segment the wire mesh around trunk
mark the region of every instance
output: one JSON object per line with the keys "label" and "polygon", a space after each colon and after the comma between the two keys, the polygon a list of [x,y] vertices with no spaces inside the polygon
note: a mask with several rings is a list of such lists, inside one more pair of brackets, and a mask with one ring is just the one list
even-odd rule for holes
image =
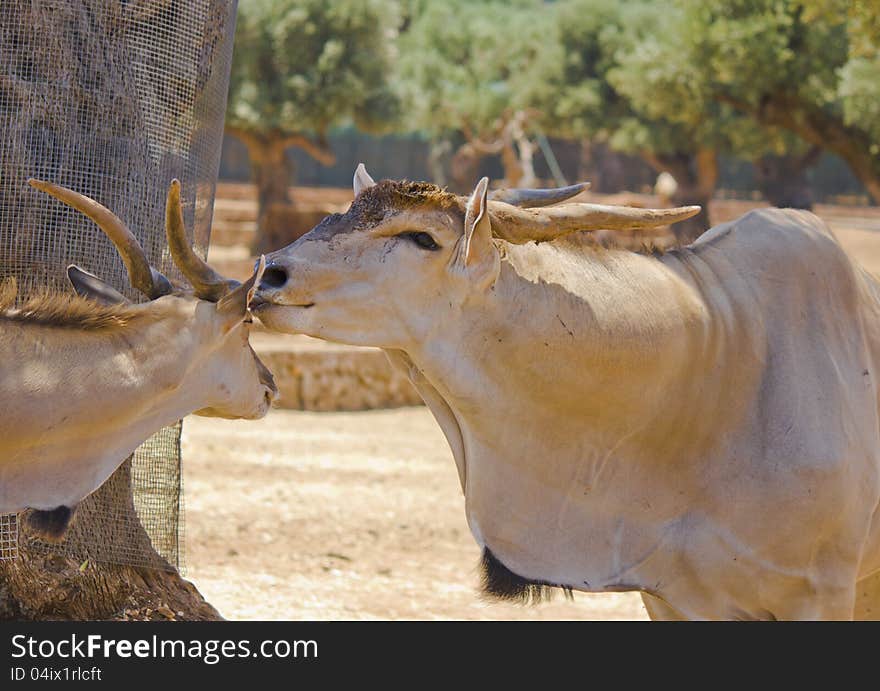
{"label": "wire mesh around trunk", "polygon": [[[65,268],[72,262],[100,276],[134,301],[145,299],[130,287],[122,262],[108,239],[86,218],[25,184],[28,177],[46,179],[90,196],[117,213],[136,234],[152,264],[169,276],[181,278],[168,255],[164,232],[164,197],[171,178],[181,179],[186,226],[199,254],[206,255],[218,169],[237,0],[3,0],[0,15],[0,279],[13,275],[18,281],[20,298],[47,287],[67,291]],[[92,561],[163,567],[162,558],[178,568],[182,563],[180,424],[155,434],[103,487],[81,504],[66,540],[59,545],[35,545]],[[16,521],[0,516],[0,558],[14,556]]]}

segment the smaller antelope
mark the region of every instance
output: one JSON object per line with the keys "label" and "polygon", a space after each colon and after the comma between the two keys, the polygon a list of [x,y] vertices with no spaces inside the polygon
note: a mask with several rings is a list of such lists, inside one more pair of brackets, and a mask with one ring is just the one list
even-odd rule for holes
{"label": "smaller antelope", "polygon": [[248,302],[265,264],[262,258],[253,276],[243,284],[221,277],[192,250],[185,235],[178,180],[172,181],[166,203],[166,234],[172,258],[192,287],[177,286],[150,265],[136,238],[118,217],[95,201],[57,185],[32,179],[29,183],[90,217],[113,242],[125,265],[132,285],[151,300],[135,305],[96,276],[71,265],[67,274],[77,294],[44,293],[16,308],[14,283],[6,285],[0,296],[0,406],[0,514],[33,509],[28,519],[33,529],[47,539],[57,539],[64,535],[76,505],[101,485],[130,454],[153,433],[191,413],[229,418],[259,419],[266,414],[277,393],[272,375],[252,350],[248,340],[250,325]]}

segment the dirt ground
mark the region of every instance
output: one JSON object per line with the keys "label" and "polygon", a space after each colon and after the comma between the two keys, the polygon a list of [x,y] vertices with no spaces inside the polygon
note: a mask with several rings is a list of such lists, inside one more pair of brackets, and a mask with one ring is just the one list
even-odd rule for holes
{"label": "dirt ground", "polygon": [[[643,619],[647,616],[637,594],[575,595],[573,602],[559,596],[552,603],[529,607],[482,602],[478,592],[478,550],[467,528],[454,462],[438,427],[424,407],[357,413],[313,413],[276,410],[259,422],[233,422],[190,417],[184,425],[184,458],[186,497],[187,575],[224,616],[231,619]],[[816,210],[830,222],[844,244],[867,269],[880,273],[880,210],[821,206]],[[726,201],[715,210],[718,223],[743,212],[748,204]]]}
{"label": "dirt ground", "polygon": [[263,421],[250,422],[189,417],[184,424],[184,484],[186,491],[187,576],[211,603],[228,619],[646,619],[638,594],[575,594],[573,602],[559,596],[549,603],[529,607],[484,602],[479,596],[478,549],[468,531],[455,464],[441,432],[425,407],[352,413],[317,413],[274,409]]}

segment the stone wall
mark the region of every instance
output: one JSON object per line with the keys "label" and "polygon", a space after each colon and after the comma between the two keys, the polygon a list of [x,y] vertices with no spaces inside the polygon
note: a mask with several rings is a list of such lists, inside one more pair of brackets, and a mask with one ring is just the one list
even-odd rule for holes
{"label": "stone wall", "polygon": [[289,336],[261,333],[254,333],[251,341],[259,356],[274,374],[280,395],[275,405],[282,408],[316,411],[350,411],[418,405],[423,403],[406,376],[393,370],[384,353],[379,349],[336,345],[303,336]]}

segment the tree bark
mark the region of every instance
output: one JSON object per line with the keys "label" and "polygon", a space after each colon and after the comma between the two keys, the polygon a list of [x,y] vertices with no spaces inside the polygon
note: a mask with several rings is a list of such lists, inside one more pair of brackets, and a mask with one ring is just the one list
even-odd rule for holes
{"label": "tree bark", "polygon": [[[630,188],[632,177],[631,172],[626,164],[625,155],[611,149],[606,143],[586,139],[582,141],[580,154],[578,179],[591,182],[591,192],[598,193],[616,193]],[[656,167],[647,156],[641,156],[652,168]]]}
{"label": "tree bark", "polygon": [[[222,618],[190,582],[183,579],[154,549],[136,514],[131,491],[131,466],[129,460],[98,490],[85,500],[77,510],[69,530],[70,537],[81,531],[88,534],[87,546],[89,557],[48,548],[29,532],[25,513],[19,517],[19,552],[17,560],[0,561],[0,620],[85,620],[106,619],[129,620],[216,620]],[[136,566],[104,562],[102,558],[114,558],[121,554],[135,555],[144,565]],[[105,520],[109,514],[116,520]]]}
{"label": "tree bark", "polygon": [[813,146],[806,154],[777,156],[767,155],[754,162],[756,181],[764,197],[774,206],[782,208],[796,208],[812,210],[814,200],[807,176],[808,169],[816,163],[822,152],[821,147]]}
{"label": "tree bark", "polygon": [[501,157],[505,175],[504,185],[508,187],[533,187],[536,183],[533,160],[535,147],[534,143],[528,138],[526,128],[530,119],[538,115],[537,111],[530,109],[505,114],[504,124],[501,130],[501,136],[502,146]]}
{"label": "tree bark", "polygon": [[534,145],[526,138],[525,127],[528,119],[536,115],[536,111],[530,110],[508,111],[498,117],[491,127],[478,132],[469,122],[462,123],[461,130],[466,142],[457,149],[451,160],[451,175],[453,191],[463,194],[471,192],[475,184],[479,165],[485,156],[499,155],[504,173],[502,185],[506,187],[531,186],[535,184],[533,161]]}
{"label": "tree bark", "polygon": [[580,149],[578,163],[578,180],[589,181],[593,192],[599,192],[603,191],[603,180],[601,176],[601,167],[597,165],[595,148],[597,146],[589,139],[582,139]]}
{"label": "tree bark", "polygon": [[672,204],[676,206],[698,205],[702,207],[700,213],[690,218],[672,225],[671,229],[679,245],[690,244],[711,226],[710,211],[710,202],[716,186],[718,177],[717,155],[713,149],[701,148],[696,153],[684,152],[673,154],[657,154],[643,153],[643,158],[658,172],[666,171],[674,177],[678,186],[671,199]]}

